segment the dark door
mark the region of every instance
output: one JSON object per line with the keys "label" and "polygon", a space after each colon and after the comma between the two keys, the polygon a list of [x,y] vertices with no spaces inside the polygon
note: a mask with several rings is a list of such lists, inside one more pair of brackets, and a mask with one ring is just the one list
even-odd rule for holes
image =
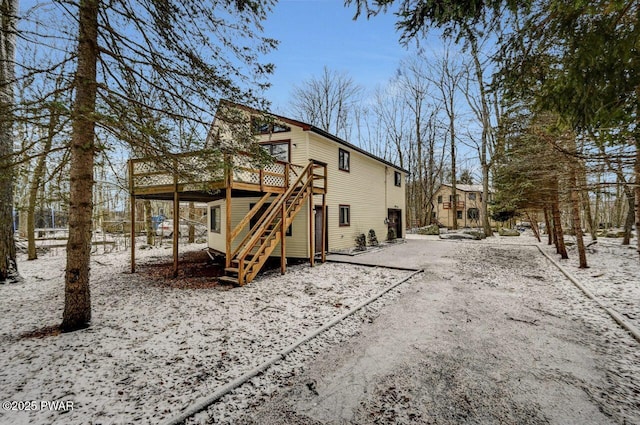
{"label": "dark door", "polygon": [[403,238],[402,231],[402,214],[400,209],[388,209],[388,228],[393,229],[397,238]]}
{"label": "dark door", "polygon": [[[315,242],[315,247],[314,249],[315,253],[322,253],[322,224],[325,219],[326,211],[323,214],[322,206],[315,206]],[[325,225],[325,251],[328,246],[328,233]]]}

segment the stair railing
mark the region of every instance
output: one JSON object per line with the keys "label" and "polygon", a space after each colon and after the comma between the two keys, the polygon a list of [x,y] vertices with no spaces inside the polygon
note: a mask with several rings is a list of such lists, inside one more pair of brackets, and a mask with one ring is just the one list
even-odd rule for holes
{"label": "stair railing", "polygon": [[[301,184],[305,176],[309,178],[303,183],[300,192],[303,192],[305,187],[312,181],[312,171],[314,163],[311,161],[300,174],[294,183],[290,185],[284,194],[277,201],[272,203],[267,211],[263,215],[264,219],[260,224],[254,227],[255,230],[249,240],[244,246],[237,255],[238,261],[238,273],[239,283],[244,283],[244,269],[250,270],[257,260],[259,256],[263,253],[268,243],[277,236],[279,231],[278,227],[286,223],[278,222],[262,242],[258,251],[253,256],[253,257],[246,265],[244,260],[249,253],[265,235],[266,228],[276,220],[278,214],[282,215],[282,205],[289,199],[293,193]],[[281,215],[280,220],[286,220],[286,217]],[[299,192],[296,196],[300,196]]]}

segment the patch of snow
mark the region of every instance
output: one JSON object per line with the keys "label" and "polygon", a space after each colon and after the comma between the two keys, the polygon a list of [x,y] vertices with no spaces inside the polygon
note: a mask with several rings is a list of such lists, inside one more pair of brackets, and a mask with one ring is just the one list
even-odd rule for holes
{"label": "patch of snow", "polygon": [[[26,261],[24,256],[19,257],[19,268],[25,282],[0,287],[1,330],[0,361],[3,365],[0,375],[0,400],[61,400],[73,402],[74,410],[63,412],[42,410],[26,412],[0,411],[0,423],[54,423],[62,420],[65,424],[106,423],[157,423],[184,409],[194,400],[207,394],[251,369],[313,330],[410,273],[403,271],[329,263],[310,268],[307,264],[291,267],[284,276],[274,272],[268,273],[246,286],[237,288],[177,289],[155,284],[139,274],[129,274],[129,252],[121,251],[94,256],[91,270],[92,326],[86,330],[41,338],[22,338],[23,334],[60,323],[64,304],[64,255],[46,254],[36,261]],[[137,263],[151,262],[172,255],[168,247],[136,251]],[[205,244],[193,244],[180,251],[204,249]]]}

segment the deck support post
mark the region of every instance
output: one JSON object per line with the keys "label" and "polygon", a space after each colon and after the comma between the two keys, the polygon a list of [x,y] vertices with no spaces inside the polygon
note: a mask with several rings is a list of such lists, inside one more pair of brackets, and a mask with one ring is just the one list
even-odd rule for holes
{"label": "deck support post", "polygon": [[310,266],[314,268],[315,252],[315,222],[313,202],[314,197],[313,192],[313,185],[310,188],[309,200],[308,204],[309,214],[309,244]]}
{"label": "deck support post", "polygon": [[136,202],[134,187],[134,179],[133,175],[134,169],[134,164],[132,160],[128,161],[129,182],[130,204],[131,221],[130,225],[131,257],[130,266],[131,264],[131,273],[135,273],[135,211],[135,200]]}
{"label": "deck support post", "polygon": [[179,234],[180,213],[179,206],[179,195],[177,189],[174,191],[173,210],[173,218],[174,216],[173,225],[173,269],[172,274],[174,278],[178,276],[178,270]]}
{"label": "deck support post", "polygon": [[131,221],[130,226],[131,260],[131,273],[135,273],[135,269],[136,265],[135,260],[135,229],[136,199],[134,195],[130,195],[130,201]]}
{"label": "deck support post", "polygon": [[281,209],[281,224],[280,228],[281,238],[281,273],[283,276],[286,272],[286,229],[285,225],[286,217],[287,203],[283,202]]}
{"label": "deck support post", "polygon": [[[231,267],[231,197],[232,177],[232,172],[225,160],[225,187],[226,185],[225,194],[225,267]],[[238,275],[238,279],[242,285],[242,277]],[[227,161],[229,158],[227,155]]]}
{"label": "deck support post", "polygon": [[172,274],[174,278],[178,276],[178,272],[179,236],[180,213],[179,206],[178,177],[177,173],[178,167],[177,159],[174,157],[173,164],[173,169],[174,191],[173,196],[173,244],[173,269]]}
{"label": "deck support post", "polygon": [[326,262],[326,250],[327,224],[328,216],[327,218],[326,198],[326,189],[322,196],[322,224],[321,237],[322,241],[321,246],[322,246],[321,253],[321,262],[324,263]]}

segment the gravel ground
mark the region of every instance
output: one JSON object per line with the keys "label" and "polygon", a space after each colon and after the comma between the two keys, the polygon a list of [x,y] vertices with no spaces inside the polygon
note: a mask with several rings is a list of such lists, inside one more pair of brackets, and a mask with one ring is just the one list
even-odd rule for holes
{"label": "gravel ground", "polygon": [[[300,347],[186,422],[193,423],[236,424],[486,424],[640,424],[640,345],[566,279],[534,246],[533,238],[492,238],[488,241],[442,241],[427,236],[354,257],[340,256],[335,259],[399,267],[421,267],[426,270]],[[410,274],[406,271],[331,263],[312,268],[305,264],[290,268],[285,276],[269,273],[241,289],[201,284],[190,289],[191,279],[167,284],[164,277],[128,273],[128,254],[124,252],[95,256],[92,271],[93,322],[91,328],[70,334],[24,337],[61,320],[64,255],[47,255],[35,262],[20,261],[24,284],[0,286],[0,362],[0,400],[72,400],[73,411],[0,411],[0,424],[89,424],[162,423],[340,314]],[[599,297],[631,320],[638,320],[640,265],[627,250],[605,242],[591,248],[591,270],[577,270],[571,261],[563,263]],[[167,261],[168,249],[152,249],[138,253],[140,265]]]}
{"label": "gravel ground", "polygon": [[[309,356],[306,360],[292,359],[293,367],[287,367],[288,359],[271,371],[223,399],[190,423],[294,424],[579,424],[640,424],[640,345],[593,302],[588,299],[532,246],[462,242],[410,241],[404,251],[387,251],[384,262],[401,255],[402,265],[425,265],[426,273],[405,284],[392,294],[393,300],[381,300],[373,306],[369,321],[357,316],[346,321],[344,335],[341,325],[296,354]],[[262,393],[266,381],[272,390]],[[361,261],[375,260],[361,255]]]}

